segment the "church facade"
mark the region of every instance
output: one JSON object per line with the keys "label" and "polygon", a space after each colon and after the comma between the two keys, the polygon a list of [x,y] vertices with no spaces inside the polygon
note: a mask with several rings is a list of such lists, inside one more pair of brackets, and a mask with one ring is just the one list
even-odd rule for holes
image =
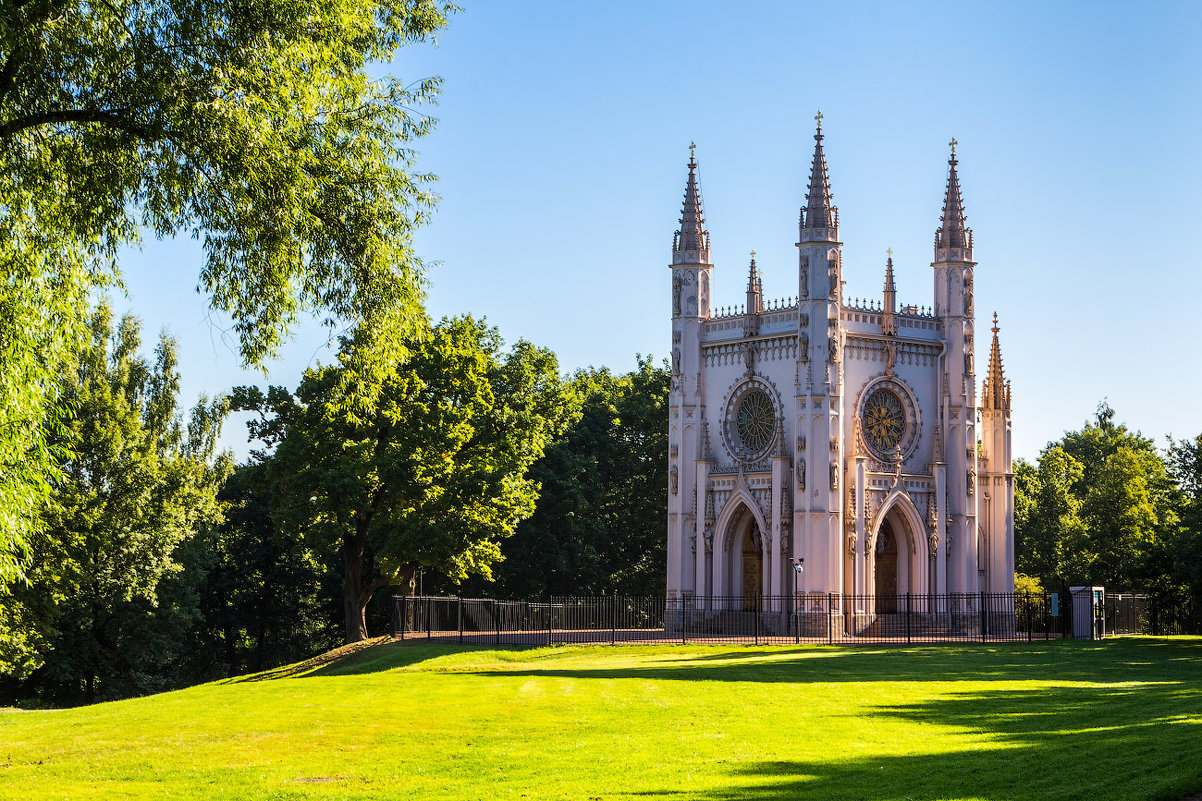
{"label": "church facade", "polygon": [[934,241],[933,304],[929,309],[897,304],[891,253],[885,261],[881,300],[855,302],[846,297],[838,212],[832,201],[819,116],[809,185],[799,222],[796,298],[766,302],[753,252],[748,269],[745,306],[720,313],[711,306],[714,275],[695,162],[691,155],[681,219],[671,252],[672,330],[669,450],[667,589],[670,600],[736,605],[757,597],[827,609],[834,596],[850,631],[911,593],[934,605],[936,597],[1013,592],[1014,499],[1011,447],[1010,385],[1004,378],[995,314],[991,352],[979,397],[974,353],[976,312],[972,231],[965,224],[953,139],[942,216]]}

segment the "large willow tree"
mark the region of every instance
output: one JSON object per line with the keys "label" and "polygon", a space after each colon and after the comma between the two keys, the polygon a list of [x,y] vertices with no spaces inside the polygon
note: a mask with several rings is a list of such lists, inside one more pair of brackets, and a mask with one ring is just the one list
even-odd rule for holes
{"label": "large willow tree", "polygon": [[19,576],[24,548],[57,461],[47,438],[48,410],[56,401],[60,368],[83,340],[89,291],[118,280],[116,254],[146,232],[161,237],[185,232],[203,242],[206,259],[196,283],[215,309],[231,318],[246,363],[260,363],[277,349],[297,315],[310,313],[359,327],[360,359],[382,365],[394,360],[421,300],[422,265],[411,250],[411,233],[431,207],[425,176],[415,172],[411,141],[427,131],[431,120],[415,109],[433,100],[438,81],[373,78],[368,66],[389,60],[400,46],[424,40],[444,26],[451,6],[442,0],[251,0],[234,3],[205,0],[8,0],[0,3],[0,582]]}

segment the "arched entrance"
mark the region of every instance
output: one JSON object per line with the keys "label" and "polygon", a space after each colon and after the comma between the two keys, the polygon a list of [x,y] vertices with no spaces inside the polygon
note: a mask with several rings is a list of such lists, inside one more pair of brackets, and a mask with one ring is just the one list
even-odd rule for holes
{"label": "arched entrance", "polygon": [[891,614],[897,612],[898,574],[898,557],[897,538],[888,519],[883,522],[877,537],[875,552],[874,587],[875,599],[875,610],[877,614]]}
{"label": "arched entrance", "polygon": [[871,539],[871,576],[866,577],[873,596],[873,610],[878,614],[892,614],[911,609],[921,609],[927,600],[907,596],[927,594],[931,573],[931,560],[924,524],[908,495],[902,492],[895,492],[885,500],[876,530]]}
{"label": "arched entrance", "polygon": [[743,608],[749,610],[758,609],[759,599],[763,594],[763,566],[762,535],[755,520],[751,518],[743,534],[741,551]]}

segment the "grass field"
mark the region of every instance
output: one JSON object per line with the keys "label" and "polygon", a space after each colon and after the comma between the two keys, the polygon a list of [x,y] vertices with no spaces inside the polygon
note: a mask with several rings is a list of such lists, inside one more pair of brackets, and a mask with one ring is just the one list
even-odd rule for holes
{"label": "grass field", "polygon": [[0,714],[0,796],[15,798],[392,799],[1061,799],[1179,799],[1202,790],[1202,638],[1170,638],[1019,644],[863,648],[692,646],[563,647],[517,650],[384,643],[327,664],[86,708]]}

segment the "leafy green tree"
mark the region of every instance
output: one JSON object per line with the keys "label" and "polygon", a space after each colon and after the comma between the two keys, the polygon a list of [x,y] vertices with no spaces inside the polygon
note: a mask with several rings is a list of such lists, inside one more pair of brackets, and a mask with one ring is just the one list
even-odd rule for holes
{"label": "leafy green tree", "polygon": [[170,635],[155,631],[160,585],[180,568],[175,549],[200,527],[213,524],[219,517],[215,494],[228,469],[228,456],[211,461],[225,407],[224,399],[196,405],[186,429],[175,408],[179,385],[174,342],[163,335],[151,362],[140,355],[140,324],[132,317],[123,318],[114,331],[108,306],[100,306],[90,319],[90,341],[62,382],[65,407],[71,410],[55,430],[55,444],[73,456],[61,466],[43,526],[32,538],[29,584],[10,587],[12,595],[38,623],[45,648],[44,662],[31,679],[33,685],[58,698],[113,696],[139,690],[139,680],[170,659]]}
{"label": "leafy green tree", "polygon": [[666,366],[655,367],[649,359],[640,359],[637,370],[617,377],[608,369],[581,371],[573,378],[573,388],[583,398],[582,415],[530,471],[543,487],[534,515],[520,524],[515,535],[501,545],[506,559],[497,567],[495,587],[477,583],[477,590],[516,597],[579,594],[624,593],[643,594],[662,593],[665,573],[665,532],[667,481],[667,404],[670,376]]}
{"label": "leafy green tree", "polygon": [[1034,576],[1050,587],[1095,583],[1126,590],[1162,588],[1172,571],[1170,554],[1181,534],[1179,519],[1180,497],[1173,484],[1164,459],[1151,440],[1114,421],[1114,411],[1103,402],[1092,421],[1044,449],[1036,471],[1024,464],[1016,466],[1016,565],[1019,571]]}
{"label": "leafy green tree", "polygon": [[1202,599],[1202,434],[1192,439],[1184,439],[1171,443],[1168,458],[1170,473],[1182,494],[1182,532],[1172,556],[1174,574],[1183,585],[1187,586],[1196,599]]}
{"label": "leafy green tree", "polygon": [[[505,354],[497,331],[467,317],[444,320],[422,337],[407,342],[408,355],[384,382],[370,415],[350,410],[343,397],[346,365],[308,370],[294,395],[281,388],[236,390],[237,406],[261,413],[250,429],[271,451],[260,453],[271,485],[273,519],[323,559],[334,557],[341,563],[345,636],[348,643],[368,637],[364,611],[375,592],[385,586],[410,587],[419,566],[459,581],[472,574],[487,575],[500,556],[499,542],[533,511],[539,485],[525,474],[550,441],[562,432],[575,410],[574,397],[560,379],[554,354],[521,341]],[[353,363],[353,341],[343,351]]]}
{"label": "leafy green tree", "polygon": [[224,510],[221,524],[207,527],[183,545],[181,556],[185,569],[182,581],[193,588],[198,615],[177,646],[176,678],[187,683],[259,671],[305,658],[338,645],[341,630],[338,581],[312,553],[284,535],[270,516],[271,500],[262,464],[240,465],[223,485],[217,497]]}
{"label": "leafy green tree", "polygon": [[207,260],[197,281],[215,309],[231,316],[246,362],[259,363],[274,352],[299,314],[314,313],[359,326],[360,377],[394,361],[421,308],[422,265],[413,253],[411,233],[427,216],[432,201],[426,176],[415,171],[412,145],[433,123],[417,109],[435,99],[438,79],[409,82],[369,74],[369,65],[388,61],[399,47],[427,39],[443,27],[453,6],[441,0],[327,0],[243,3],[172,0],[114,0],[110,2],[15,0],[0,6],[0,374],[0,582],[18,575],[59,458],[50,445],[60,372],[75,349],[85,342],[88,293],[118,279],[117,253],[147,230],[159,237],[185,232],[203,241]]}

